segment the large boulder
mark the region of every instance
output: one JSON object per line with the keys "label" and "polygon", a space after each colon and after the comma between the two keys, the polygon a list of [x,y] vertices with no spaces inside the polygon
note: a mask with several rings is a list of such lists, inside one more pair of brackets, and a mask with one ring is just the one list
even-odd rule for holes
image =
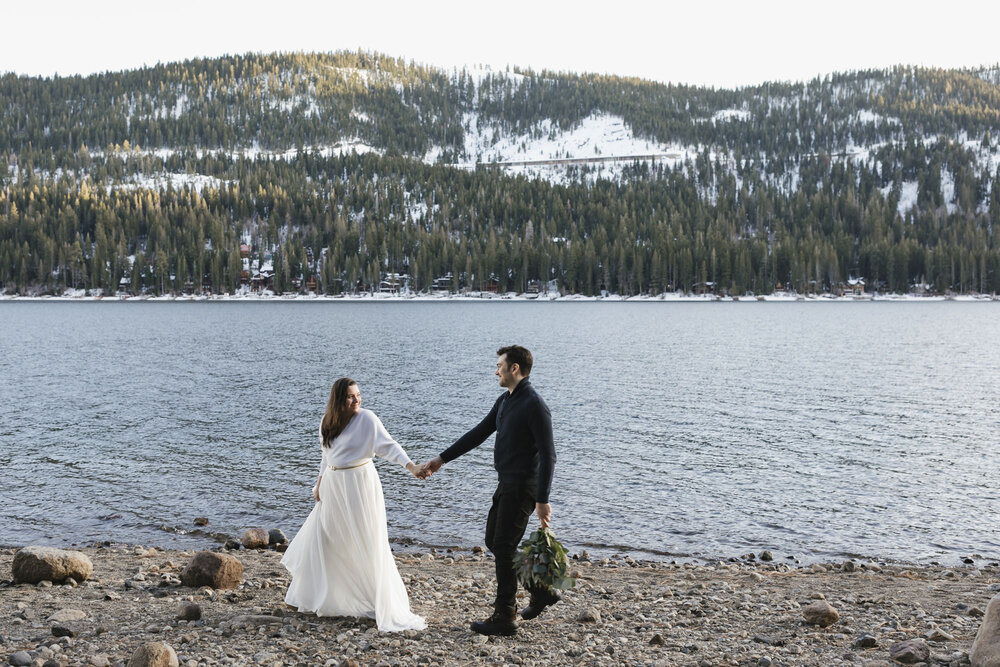
{"label": "large boulder", "polygon": [[1000,595],[996,595],[988,604],[982,623],[972,646],[969,656],[972,667],[1000,667]]}
{"label": "large boulder", "polygon": [[201,606],[194,602],[182,602],[178,609],[178,612],[176,617],[178,620],[195,621],[201,619],[202,615]]}
{"label": "large boulder", "polygon": [[54,623],[63,623],[84,620],[86,617],[86,613],[81,610],[66,608],[58,611],[50,615],[47,620]]}
{"label": "large boulder", "polygon": [[269,532],[265,529],[261,527],[249,528],[242,536],[241,541],[245,549],[267,549],[270,539]]}
{"label": "large boulder", "polygon": [[20,549],[14,556],[12,566],[13,579],[15,583],[24,583],[35,584],[45,580],[60,583],[70,578],[78,582],[88,579],[93,572],[93,564],[87,556],[80,552],[63,550],[49,547],[30,546]]}
{"label": "large boulder", "polygon": [[179,663],[178,658],[173,648],[166,644],[161,642],[149,642],[139,647],[133,654],[127,663],[127,667],[179,667]]}
{"label": "large boulder", "polygon": [[802,609],[804,619],[807,623],[821,627],[828,627],[839,620],[839,614],[836,609],[827,602],[823,600],[817,600]]}
{"label": "large boulder", "polygon": [[891,646],[889,651],[891,659],[899,663],[908,664],[914,664],[927,662],[930,657],[930,648],[923,639],[911,639],[896,643]]}
{"label": "large boulder", "polygon": [[241,561],[231,555],[206,551],[202,551],[196,554],[180,574],[181,581],[185,586],[196,587],[207,586],[217,589],[236,588],[242,580],[243,568]]}

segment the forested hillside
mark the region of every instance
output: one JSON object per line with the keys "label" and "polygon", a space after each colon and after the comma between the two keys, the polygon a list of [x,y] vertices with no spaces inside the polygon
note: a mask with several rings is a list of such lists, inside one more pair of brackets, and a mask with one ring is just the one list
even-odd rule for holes
{"label": "forested hillside", "polygon": [[[560,290],[590,295],[604,289],[627,295],[664,292],[839,292],[850,278],[880,291],[998,292],[1000,260],[993,225],[1000,217],[1000,68],[945,70],[912,68],[844,73],[803,83],[774,83],[736,90],[698,88],[616,77],[513,70],[442,71],[374,53],[240,55],[85,77],[0,77],[0,290],[12,294],[58,293],[68,288],[138,293],[231,292],[241,289],[337,292],[389,288],[520,291],[554,280]],[[576,142],[574,131],[614,119],[644,155],[624,156],[613,148],[627,143]],[[519,170],[499,163],[535,160],[542,157],[571,162]]]}

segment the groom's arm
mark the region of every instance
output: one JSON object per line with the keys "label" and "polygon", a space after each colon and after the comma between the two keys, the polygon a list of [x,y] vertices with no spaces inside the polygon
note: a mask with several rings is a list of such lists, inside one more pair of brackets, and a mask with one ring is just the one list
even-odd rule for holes
{"label": "groom's arm", "polygon": [[539,456],[539,466],[536,491],[536,511],[540,525],[544,528],[549,528],[551,517],[551,506],[549,502],[549,497],[556,459],[550,411],[544,401],[539,400],[536,411],[530,422],[530,427]]}
{"label": "groom's arm", "polygon": [[457,458],[483,443],[496,429],[497,412],[503,396],[502,394],[494,404],[488,415],[478,424],[460,438],[431,462],[435,464],[432,471],[436,471],[440,466]]}

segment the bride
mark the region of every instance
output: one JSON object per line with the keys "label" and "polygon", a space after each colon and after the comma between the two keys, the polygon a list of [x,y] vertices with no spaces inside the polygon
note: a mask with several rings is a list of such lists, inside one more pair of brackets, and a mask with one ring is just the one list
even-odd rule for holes
{"label": "bride", "polygon": [[349,616],[374,618],[380,631],[388,632],[426,628],[425,619],[410,612],[408,596],[389,547],[383,491],[372,457],[376,455],[403,465],[415,476],[423,478],[420,468],[414,464],[372,411],[361,408],[361,396],[356,382],[349,378],[341,378],[334,383],[320,429],[322,460],[319,477],[313,491],[316,504],[280,561],[293,576],[284,600],[289,605],[322,616]]}

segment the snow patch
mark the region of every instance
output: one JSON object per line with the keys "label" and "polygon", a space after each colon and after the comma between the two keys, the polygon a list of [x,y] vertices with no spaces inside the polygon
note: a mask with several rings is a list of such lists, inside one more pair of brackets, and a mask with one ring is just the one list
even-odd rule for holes
{"label": "snow patch", "polygon": [[917,204],[919,190],[918,181],[906,181],[901,184],[899,200],[897,207],[897,211],[899,215],[905,217],[905,214],[914,208]]}
{"label": "snow patch", "polygon": [[215,177],[202,174],[172,173],[161,173],[151,175],[141,174],[134,176],[130,181],[108,187],[109,192],[116,188],[124,190],[144,189],[165,190],[170,187],[177,191],[188,187],[200,193],[207,187],[212,188],[218,188],[227,182]]}
{"label": "snow patch", "polygon": [[676,148],[636,137],[621,117],[608,114],[592,114],[567,131],[559,129],[547,118],[521,134],[504,134],[496,122],[480,127],[478,115],[466,113],[463,120],[465,127],[465,157],[475,163],[492,163],[540,161],[559,159],[581,159],[606,156],[622,156],[676,152]]}
{"label": "snow patch", "polygon": [[957,212],[957,205],[955,201],[955,187],[954,178],[951,172],[947,169],[941,167],[941,195],[949,214]]}
{"label": "snow patch", "polygon": [[734,120],[744,121],[750,118],[751,114],[748,110],[731,108],[717,111],[712,117],[713,123],[720,122],[726,122]]}
{"label": "snow patch", "polygon": [[886,117],[875,113],[869,110],[865,109],[855,113],[855,122],[860,123],[869,123],[876,124],[880,123],[900,126],[901,122],[899,118],[893,117]]}

